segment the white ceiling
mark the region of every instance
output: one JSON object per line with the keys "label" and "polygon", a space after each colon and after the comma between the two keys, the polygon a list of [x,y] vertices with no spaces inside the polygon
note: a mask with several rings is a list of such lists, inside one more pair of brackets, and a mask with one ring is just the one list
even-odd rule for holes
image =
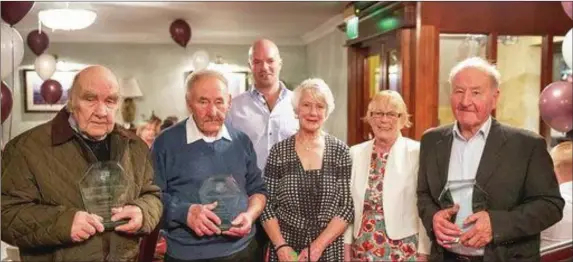
{"label": "white ceiling", "polygon": [[[59,31],[51,32],[51,29],[44,27],[50,38],[50,42],[109,42],[132,43],[174,43],[169,34],[169,27],[172,21],[179,18],[184,19],[190,24],[192,31],[191,43],[236,44],[249,44],[256,39],[263,37],[268,38],[282,45],[302,45],[314,40],[324,34],[332,31],[338,24],[343,22],[342,13],[347,2],[322,2],[90,2],[86,3],[74,2],[69,3],[70,8],[88,8],[97,12],[98,16],[95,23],[86,29],[75,31]],[[30,31],[38,28],[38,11],[53,8],[61,8],[65,6],[65,2],[36,2],[32,9],[16,27],[24,39]]]}

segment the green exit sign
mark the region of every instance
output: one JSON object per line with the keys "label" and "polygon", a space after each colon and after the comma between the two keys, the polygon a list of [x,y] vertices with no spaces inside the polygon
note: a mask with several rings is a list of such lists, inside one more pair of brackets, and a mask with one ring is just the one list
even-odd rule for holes
{"label": "green exit sign", "polygon": [[348,39],[354,39],[358,38],[359,32],[358,34],[358,30],[359,20],[357,16],[353,16],[353,17],[348,19],[346,22],[346,34]]}

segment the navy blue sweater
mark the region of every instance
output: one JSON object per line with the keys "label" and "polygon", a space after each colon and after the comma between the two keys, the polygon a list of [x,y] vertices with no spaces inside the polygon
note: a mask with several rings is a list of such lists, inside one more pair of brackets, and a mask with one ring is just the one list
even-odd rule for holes
{"label": "navy blue sweater", "polygon": [[[223,138],[212,143],[208,143],[201,139],[187,145],[186,137],[186,120],[181,122],[163,132],[154,142],[152,150],[155,173],[155,181],[162,191],[162,200],[164,207],[164,212],[162,220],[162,227],[166,233],[167,253],[171,257],[184,260],[205,259],[228,256],[245,248],[253,237],[256,230],[253,225],[250,234],[240,239],[223,236],[198,237],[186,224],[187,213],[191,204],[200,204],[198,191],[204,181],[210,176],[218,174],[232,174],[239,185],[249,196],[258,193],[267,195],[260,169],[257,167],[256,156],[252,143],[246,134],[227,126],[228,131],[231,137],[231,141]],[[248,203],[242,203],[240,208],[246,211]]]}

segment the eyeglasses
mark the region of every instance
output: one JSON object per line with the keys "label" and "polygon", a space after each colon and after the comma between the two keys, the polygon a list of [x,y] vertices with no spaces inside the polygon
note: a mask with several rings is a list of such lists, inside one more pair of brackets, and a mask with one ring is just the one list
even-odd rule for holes
{"label": "eyeglasses", "polygon": [[385,116],[386,116],[389,118],[395,119],[401,116],[401,114],[396,112],[388,112],[376,111],[372,111],[370,115],[373,118],[381,118]]}

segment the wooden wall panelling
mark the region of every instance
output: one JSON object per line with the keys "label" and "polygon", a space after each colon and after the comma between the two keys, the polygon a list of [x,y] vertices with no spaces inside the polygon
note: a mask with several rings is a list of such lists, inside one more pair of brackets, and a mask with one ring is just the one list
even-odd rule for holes
{"label": "wooden wall panelling", "polygon": [[[540,92],[549,84],[553,82],[553,48],[553,35],[547,35],[542,38],[541,53],[541,65],[540,88]],[[540,115],[539,120],[539,133],[543,138],[544,136],[549,144],[551,138],[550,134],[551,130],[549,126],[544,122]]]}
{"label": "wooden wall panelling", "polygon": [[389,85],[388,68],[391,63],[390,58],[391,60],[389,51],[392,49],[388,43],[383,43],[382,46],[382,53],[381,51],[379,55],[380,57],[380,87],[378,91],[385,90],[389,89]]}
{"label": "wooden wall panelling", "polygon": [[565,35],[567,31],[571,28],[572,23],[563,10],[560,2],[533,1],[529,2],[491,1],[486,2],[463,1],[457,2],[421,2],[423,10],[420,18],[423,25],[435,25],[442,33],[484,33],[497,32],[504,35],[544,35],[548,34],[557,35]]}
{"label": "wooden wall panelling", "polygon": [[413,138],[419,141],[425,131],[430,128],[438,125],[438,104],[439,68],[439,29],[430,25],[422,25],[416,29],[416,36],[415,68],[414,72],[415,76],[414,88],[413,92],[415,108],[413,112]]}
{"label": "wooden wall panelling", "polygon": [[[408,110],[408,113],[412,115],[411,120],[413,122],[413,113],[416,108],[413,92],[415,80],[414,82],[415,73],[414,75],[415,64],[414,66],[415,58],[415,38],[416,30],[412,29],[401,29],[398,35],[398,39],[400,40],[400,44],[398,48],[399,56],[399,72],[400,74],[398,86],[400,87],[400,91]],[[413,138],[414,136],[414,131],[412,126],[410,128],[402,130],[402,135],[406,137]]]}
{"label": "wooden wall panelling", "polygon": [[366,116],[367,108],[368,104],[370,100],[370,96],[371,84],[376,84],[372,82],[370,70],[375,70],[375,68],[371,68],[370,62],[368,58],[371,54],[371,50],[367,49],[369,50],[365,50],[366,54],[364,55],[363,64],[363,70],[362,72],[363,80],[361,104],[360,108],[358,108],[358,120],[359,118],[361,128],[360,139],[357,143],[368,140],[368,135],[370,131],[369,125],[363,121],[362,122],[362,117]]}
{"label": "wooden wall panelling", "polygon": [[347,83],[348,88],[347,101],[348,105],[347,124],[348,131],[347,136],[347,144],[351,146],[363,141],[361,138],[363,130],[363,126],[361,120],[363,104],[364,81],[363,77],[364,67],[364,61],[365,55],[363,49],[357,46],[348,46],[347,51],[348,74]]}
{"label": "wooden wall panelling", "polygon": [[[488,40],[486,50],[486,58],[490,63],[497,64],[497,59],[498,43],[497,38],[498,40],[498,36],[497,32],[493,32],[488,35]],[[496,115],[496,110],[493,110],[492,114],[491,114],[494,118]]]}

